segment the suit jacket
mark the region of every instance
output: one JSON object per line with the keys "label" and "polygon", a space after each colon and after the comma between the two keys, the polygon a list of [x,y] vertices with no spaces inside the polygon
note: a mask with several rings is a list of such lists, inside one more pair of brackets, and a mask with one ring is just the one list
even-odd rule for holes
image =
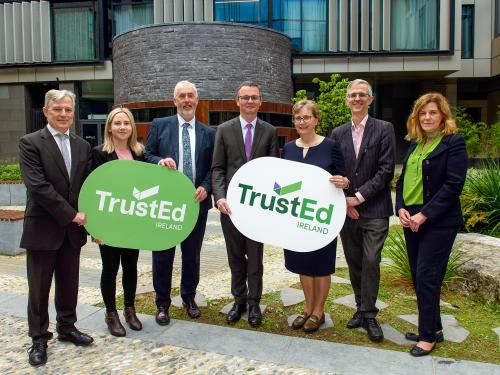
{"label": "suit jacket", "polygon": [[[214,154],[212,165],[212,185],[214,197],[216,202],[221,198],[225,198],[228,186],[234,174],[241,166],[247,162],[242,130],[239,116],[218,126],[216,134]],[[267,156],[278,157],[279,153],[276,131],[274,126],[258,118],[257,119],[252,145],[250,159]]]}
{"label": "suit jacket", "polygon": [[357,159],[352,138],[352,121],[342,125],[332,131],[331,137],[339,143],[344,157],[347,173],[350,183],[349,187],[346,192],[346,196],[355,196],[356,191],[360,193],[366,201],[356,207],[361,218],[385,218],[393,215],[393,210],[390,185],[394,176],[395,162],[395,137],[393,124],[369,116],[366,123]]}
{"label": "suit jacket", "polygon": [[[465,181],[467,170],[467,154],[465,144],[463,138],[458,135],[449,135],[444,137],[434,150],[422,161],[423,205],[420,211],[426,216],[429,222],[436,226],[459,226],[463,224],[463,219],[459,197]],[[403,161],[403,169],[400,177],[397,183],[396,194],[396,212],[405,207],[403,196],[403,189],[405,169],[408,158],[414,150],[418,143],[413,141],[410,145],[409,149]]]}
{"label": "suit jacket", "polygon": [[22,176],[27,189],[27,199],[23,232],[20,247],[31,250],[56,250],[61,247],[66,235],[74,249],[85,245],[87,237],[84,229],[71,221],[77,214],[78,196],[82,185],[87,175],[87,162],[90,150],[90,145],[80,137],[70,134],[71,159],[71,172],[69,177],[67,172],[61,152],[49,130],[46,127],[40,130],[22,137],[20,141],[20,163]]}
{"label": "suit jacket", "polygon": [[[175,160],[177,166],[179,162],[179,124],[177,115],[169,117],[154,119],[149,129],[147,145],[146,144],[145,157],[146,161],[156,164],[162,159],[169,157]],[[209,196],[200,204],[200,210],[208,211],[212,206],[211,194],[212,190],[211,179],[211,165],[214,146],[214,142],[215,134],[214,130],[198,121],[195,121],[195,161],[196,175],[194,185],[196,187],[203,186]]]}

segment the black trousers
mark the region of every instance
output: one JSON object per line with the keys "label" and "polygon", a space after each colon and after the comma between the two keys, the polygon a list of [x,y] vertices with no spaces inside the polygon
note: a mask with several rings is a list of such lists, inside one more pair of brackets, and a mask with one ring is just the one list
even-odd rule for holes
{"label": "black trousers", "polygon": [[263,244],[249,239],[239,232],[232,222],[228,215],[221,214],[221,224],[226,244],[229,265],[231,272],[231,292],[235,299],[235,303],[241,304],[258,305],[261,298],[263,286]]}
{"label": "black trousers", "polygon": [[55,280],[55,303],[57,326],[57,332],[65,334],[75,329],[74,323],[77,321],[76,308],[78,295],[79,273],[80,248],[73,248],[66,237],[59,250],[36,250],[28,249],[26,253],[27,273],[29,290],[28,295],[28,318],[29,334],[33,342],[47,341],[52,335],[48,330],[49,321],[48,306],[49,295],[53,276]]}
{"label": "black trousers", "polygon": [[[193,230],[190,234],[180,245],[182,254],[182,268],[180,289],[182,298],[185,303],[194,300],[199,281],[200,269],[200,254],[206,226],[208,211],[200,211],[197,222]],[[152,252],[153,268],[153,284],[156,294],[156,303],[157,307],[169,307],[171,302],[172,273],[175,254],[175,247],[167,250]]]}
{"label": "black trousers", "polygon": [[139,250],[131,249],[118,248],[105,245],[99,246],[102,260],[102,269],[100,287],[107,313],[116,311],[116,279],[119,267],[121,262],[122,268],[122,284],[124,292],[124,307],[134,307],[137,284],[137,265],[139,254]]}
{"label": "black trousers", "polygon": [[346,221],[340,234],[349,271],[350,279],[355,296],[357,311],[367,318],[375,318],[379,310],[375,307],[380,281],[380,271],[381,251],[388,232],[388,218],[376,219],[365,219],[361,218],[356,221],[346,217]]}
{"label": "black trousers", "polygon": [[408,228],[404,228],[404,232],[406,243],[408,256],[411,268],[414,287],[416,292],[419,315],[418,320],[419,340],[430,342],[436,341],[436,332],[442,330],[442,324],[440,314],[440,294],[442,282],[446,271],[447,265],[453,244],[458,231],[458,227],[436,227],[434,224],[426,222],[420,227],[418,232],[414,233]]}

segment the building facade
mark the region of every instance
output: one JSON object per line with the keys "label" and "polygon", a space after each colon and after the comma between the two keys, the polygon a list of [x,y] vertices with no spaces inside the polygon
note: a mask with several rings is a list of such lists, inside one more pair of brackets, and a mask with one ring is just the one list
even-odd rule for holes
{"label": "building facade", "polygon": [[[310,82],[315,76],[327,81],[332,73],[339,73],[349,78],[365,78],[373,84],[376,97],[371,109],[371,114],[394,123],[399,143],[398,152],[399,158],[406,146],[402,144],[406,118],[416,97],[430,90],[443,92],[452,104],[465,107],[476,121],[496,122],[500,101],[500,0],[114,0],[52,1],[0,1],[0,160],[17,160],[17,140],[25,133],[37,130],[45,124],[42,112],[44,92],[52,88],[68,88],[77,94],[77,119],[74,130],[93,144],[101,143],[103,125],[106,114],[114,104],[127,105],[132,109],[144,138],[152,118],[175,113],[170,90],[178,79],[191,79],[201,87],[198,117],[213,127],[238,112],[231,98],[238,83],[257,73],[264,91],[263,117],[280,128],[281,144],[293,136],[288,95],[305,88],[312,97],[317,87]],[[150,80],[129,82],[129,73],[131,66],[127,65],[127,55],[145,49],[129,41],[139,34],[154,33],[161,29],[164,40],[152,35],[147,48],[134,63],[151,72]],[[194,65],[187,65],[182,74],[170,74],[163,66],[169,66],[171,71],[189,59],[176,54],[176,50],[192,48]],[[156,86],[163,94],[148,95]],[[173,44],[168,35],[179,37]],[[279,95],[272,92],[280,84]],[[256,53],[248,55],[250,46]],[[282,59],[275,59],[277,50]],[[222,72],[232,73],[230,79]],[[231,54],[223,55],[230,48]]]}

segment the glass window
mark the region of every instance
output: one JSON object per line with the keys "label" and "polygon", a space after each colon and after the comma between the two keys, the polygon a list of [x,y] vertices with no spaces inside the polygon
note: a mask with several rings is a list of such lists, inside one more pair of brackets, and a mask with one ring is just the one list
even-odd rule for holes
{"label": "glass window", "polygon": [[266,27],[268,27],[268,0],[215,0],[215,21],[244,23]]}
{"label": "glass window", "polygon": [[53,9],[54,31],[55,60],[60,61],[70,61],[91,60],[95,60],[95,50],[94,9],[90,2],[88,6],[68,7],[58,7]]}
{"label": "glass window", "polygon": [[464,59],[470,59],[474,57],[473,53],[474,47],[474,5],[462,5],[462,38],[461,43],[462,53],[461,57]]}
{"label": "glass window", "polygon": [[500,0],[496,0],[495,3],[495,36],[500,36]]}
{"label": "glass window", "polygon": [[117,35],[139,26],[154,24],[154,9],[152,0],[148,1],[133,2],[127,1],[117,1],[113,1],[113,36]]}
{"label": "glass window", "polygon": [[322,52],[326,50],[327,42],[327,0],[273,0],[273,29],[283,32],[292,38],[292,46],[302,52]]}
{"label": "glass window", "polygon": [[[438,10],[438,0],[400,0],[391,2],[391,50],[436,50],[438,47],[438,29],[439,25]],[[446,18],[450,15],[442,15]]]}

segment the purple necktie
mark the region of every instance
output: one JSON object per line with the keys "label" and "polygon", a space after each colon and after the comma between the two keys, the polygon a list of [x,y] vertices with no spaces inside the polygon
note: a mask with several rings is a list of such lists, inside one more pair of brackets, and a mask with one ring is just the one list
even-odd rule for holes
{"label": "purple necktie", "polygon": [[252,141],[252,136],[251,132],[253,125],[250,123],[249,122],[246,126],[247,132],[246,130],[245,141],[245,149],[247,160],[250,160],[251,151]]}

